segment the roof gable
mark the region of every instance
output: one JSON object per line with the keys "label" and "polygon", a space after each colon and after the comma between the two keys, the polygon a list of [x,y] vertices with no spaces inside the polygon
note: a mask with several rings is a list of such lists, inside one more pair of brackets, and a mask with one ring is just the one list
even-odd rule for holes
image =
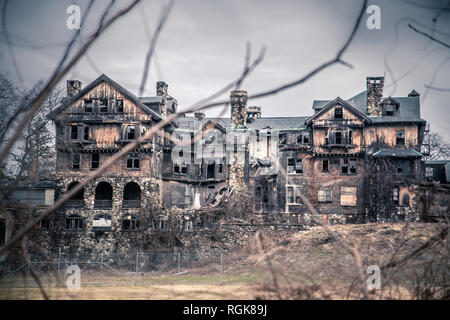
{"label": "roof gable", "polygon": [[161,116],[152,110],[138,99],[136,96],[114,81],[108,77],[104,73],[83,89],[76,95],[74,97],[68,98],[58,107],[50,113],[49,113],[48,117],[51,119],[55,119],[57,115],[64,111],[70,106],[92,90],[97,87],[100,83],[105,82],[121,94],[132,102],[144,112],[150,115],[153,119],[158,120],[163,120],[162,116]]}
{"label": "roof gable", "polygon": [[354,115],[358,118],[365,122],[370,123],[371,121],[369,118],[340,97],[338,97],[328,103],[324,106],[316,113],[310,117],[306,120],[306,124],[310,124],[311,122],[319,117],[328,111],[332,108],[337,105],[339,105],[345,108]]}

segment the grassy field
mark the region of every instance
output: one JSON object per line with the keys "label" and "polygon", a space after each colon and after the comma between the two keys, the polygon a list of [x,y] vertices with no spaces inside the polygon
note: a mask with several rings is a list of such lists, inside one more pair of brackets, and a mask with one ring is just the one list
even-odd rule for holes
{"label": "grassy field", "polygon": [[[218,272],[217,266],[203,266],[195,268],[176,270],[164,273],[127,273],[122,276],[105,272],[101,280],[97,271],[82,272],[80,289],[69,289],[62,287],[57,287],[55,274],[42,274],[40,278],[50,299],[254,299],[258,298],[273,299],[292,299],[313,298],[340,299],[344,298],[359,299],[360,290],[350,290],[356,276],[354,259],[321,227],[315,227],[306,231],[281,234],[275,238],[259,234],[249,241],[248,246],[240,249],[224,260],[223,273]],[[407,226],[400,224],[376,224],[332,226],[333,230],[349,244],[358,248],[364,268],[370,265],[383,265],[395,254],[398,258],[419,247],[443,226],[435,224],[411,224]],[[42,295],[32,278],[28,278],[28,286],[21,273],[0,281],[0,299],[42,299]],[[405,274],[405,279],[397,280],[395,290],[384,290],[382,295],[375,291],[370,293],[372,298],[390,299],[395,298],[408,299],[412,297],[411,283]],[[421,256],[421,260],[425,261],[427,256]]]}

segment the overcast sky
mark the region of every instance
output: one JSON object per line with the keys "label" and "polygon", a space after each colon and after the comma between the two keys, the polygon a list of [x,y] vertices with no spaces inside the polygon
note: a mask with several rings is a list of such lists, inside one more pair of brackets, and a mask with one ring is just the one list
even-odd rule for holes
{"label": "overcast sky", "polygon": [[[335,55],[350,33],[362,4],[361,0],[277,0],[177,0],[158,42],[156,57],[151,66],[145,95],[155,95],[155,81],[163,80],[169,84],[169,94],[178,100],[180,108],[184,108],[209,95],[238,77],[243,67],[246,41],[251,41],[253,57],[264,44],[268,48],[264,61],[245,81],[243,88],[251,94],[271,88],[298,78]],[[299,116],[312,114],[312,102],[316,99],[333,99],[338,96],[347,99],[365,90],[365,76],[386,76],[385,96],[405,96],[414,88],[420,93],[422,101],[421,117],[430,122],[432,130],[439,132],[450,142],[449,115],[450,91],[426,90],[425,85],[430,84],[439,88],[450,88],[450,49],[432,41],[408,28],[408,22],[424,31],[431,32],[425,26],[432,27],[432,19],[439,14],[436,28],[446,33],[450,28],[450,10],[441,12],[433,7],[448,6],[450,1],[389,0],[372,0],[368,2],[381,8],[381,30],[370,30],[365,26],[370,14],[365,14],[357,34],[343,58],[355,67],[351,69],[342,65],[332,66],[302,85],[267,98],[249,101],[249,105],[261,105],[263,116]],[[4,35],[0,35],[0,68],[23,81],[27,87],[39,80],[47,80],[63,51],[62,44],[67,43],[75,31],[66,27],[67,14],[65,9],[72,4],[79,4],[83,15],[88,1],[41,0],[37,1],[16,0],[8,2],[6,9],[6,26],[13,42],[13,53],[18,65],[19,77],[6,47]],[[76,65],[65,79],[79,79],[86,85],[103,73],[137,95],[146,53],[149,47],[148,32],[152,33],[156,25],[160,10],[167,1],[145,1],[106,31],[88,52],[90,60],[85,57]],[[96,1],[82,30],[83,37],[87,37],[97,24],[101,13],[107,5],[107,1]],[[446,43],[450,43],[450,34],[435,32],[434,36]],[[385,64],[385,58],[398,81],[396,89],[392,86],[392,77]],[[125,6],[128,1],[117,1],[116,10]],[[210,110],[207,115],[215,115],[218,111]],[[23,44],[40,46],[33,49]],[[0,0],[2,9],[6,0]]]}

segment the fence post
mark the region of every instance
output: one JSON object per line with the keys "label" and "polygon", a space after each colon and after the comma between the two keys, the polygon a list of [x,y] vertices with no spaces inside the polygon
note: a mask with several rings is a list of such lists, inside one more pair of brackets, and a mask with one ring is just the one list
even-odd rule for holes
{"label": "fence post", "polygon": [[221,283],[223,280],[223,254],[221,251],[220,256],[220,271],[221,275],[220,277],[221,279]]}
{"label": "fence post", "polygon": [[101,287],[103,284],[103,250],[101,253],[101,263],[100,267],[101,271],[100,269],[101,275],[100,273],[101,279]]}
{"label": "fence post", "polygon": [[177,270],[178,274],[180,272],[180,268],[181,258],[180,251],[178,251],[177,259],[178,261],[177,260],[178,264],[178,272]]}
{"label": "fence post", "polygon": [[138,271],[138,266],[139,256],[139,252],[136,252],[136,264],[135,271],[136,275]]}
{"label": "fence post", "polygon": [[58,256],[57,273],[57,287],[60,287],[61,285],[60,271],[61,255],[61,247],[59,247],[58,252]]}

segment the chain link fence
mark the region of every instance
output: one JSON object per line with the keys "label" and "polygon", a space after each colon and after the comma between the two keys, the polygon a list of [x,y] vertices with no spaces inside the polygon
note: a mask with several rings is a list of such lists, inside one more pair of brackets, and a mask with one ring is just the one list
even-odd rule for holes
{"label": "chain link fence", "polygon": [[29,265],[23,262],[4,264],[0,276],[0,288],[15,287],[35,287],[39,285],[33,278],[33,271],[39,278],[44,287],[69,287],[75,276],[74,268],[78,272],[81,286],[122,286],[187,283],[185,284],[207,283],[211,284],[224,282],[225,264],[230,258],[227,254],[220,252],[207,254],[200,258],[195,254],[186,251],[172,252],[127,252],[121,253],[99,252],[95,253],[87,252],[67,252],[60,250],[47,256],[32,252],[28,253]]}

